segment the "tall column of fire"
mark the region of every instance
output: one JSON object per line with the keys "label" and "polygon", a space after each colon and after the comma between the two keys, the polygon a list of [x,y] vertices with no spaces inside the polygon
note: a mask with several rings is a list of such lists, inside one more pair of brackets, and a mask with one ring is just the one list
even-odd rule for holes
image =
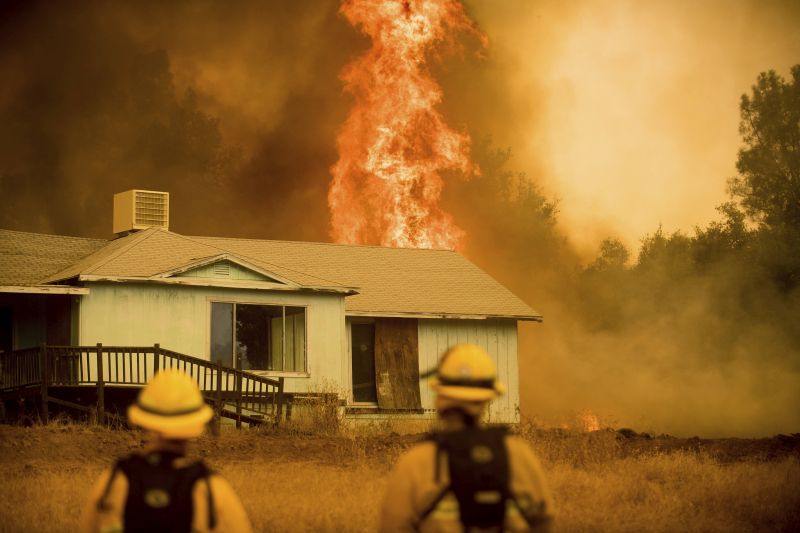
{"label": "tall column of fire", "polygon": [[465,30],[479,35],[458,1],[450,0],[344,0],[340,10],[350,22],[371,38],[372,46],[366,53],[345,67],[341,75],[347,89],[354,97],[354,106],[338,137],[339,160],[333,167],[328,199],[331,215],[331,236],[337,242],[354,244],[365,243],[399,247],[458,248],[464,233],[439,206],[443,183],[440,171],[448,169],[472,172],[469,154],[470,137],[449,127],[436,108],[442,98],[442,92],[426,67],[427,55],[456,32]]}

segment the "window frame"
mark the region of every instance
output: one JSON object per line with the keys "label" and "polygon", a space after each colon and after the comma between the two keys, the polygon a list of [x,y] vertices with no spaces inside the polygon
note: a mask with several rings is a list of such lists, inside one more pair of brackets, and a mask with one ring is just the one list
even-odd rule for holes
{"label": "window frame", "polygon": [[[232,323],[232,360],[234,364],[233,368],[256,375],[272,377],[310,377],[309,367],[308,332],[309,315],[310,305],[306,304],[266,302],[232,298],[215,298],[207,298],[207,310],[206,349],[207,359],[211,361],[211,344],[212,308],[214,303],[227,304],[233,305]],[[270,370],[264,369],[243,369],[237,366],[237,358],[235,353],[237,336],[236,331],[236,305],[249,305],[271,307],[280,307],[282,311],[282,325],[284,334],[282,340],[282,356],[285,369],[286,353],[286,307],[303,309],[304,322],[303,371]]]}

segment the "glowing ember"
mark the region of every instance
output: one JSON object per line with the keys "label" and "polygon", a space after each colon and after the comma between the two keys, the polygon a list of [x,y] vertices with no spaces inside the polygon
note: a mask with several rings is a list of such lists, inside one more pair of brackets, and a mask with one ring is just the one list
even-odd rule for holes
{"label": "glowing ember", "polygon": [[578,414],[578,420],[582,426],[582,429],[587,432],[596,431],[601,429],[599,420],[597,416],[587,410]]}
{"label": "glowing ember", "polygon": [[436,107],[443,93],[426,69],[426,55],[459,29],[478,33],[456,0],[344,0],[340,10],[349,21],[372,39],[372,47],[344,69],[341,75],[347,90],[355,96],[354,106],[338,137],[339,160],[332,168],[333,179],[328,194],[328,201],[331,212],[331,235],[336,242],[379,244],[389,246],[436,248],[458,248],[464,233],[439,206],[443,183],[439,172],[446,169],[473,171],[469,156],[469,137],[448,127]]}

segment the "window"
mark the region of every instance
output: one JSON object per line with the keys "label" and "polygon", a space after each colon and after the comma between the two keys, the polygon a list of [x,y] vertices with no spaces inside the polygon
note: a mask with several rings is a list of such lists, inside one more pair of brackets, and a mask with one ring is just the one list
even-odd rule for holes
{"label": "window", "polygon": [[305,319],[306,312],[304,307],[272,305],[242,304],[211,302],[211,361],[246,370],[262,370],[282,372],[306,372],[305,354],[306,350]]}

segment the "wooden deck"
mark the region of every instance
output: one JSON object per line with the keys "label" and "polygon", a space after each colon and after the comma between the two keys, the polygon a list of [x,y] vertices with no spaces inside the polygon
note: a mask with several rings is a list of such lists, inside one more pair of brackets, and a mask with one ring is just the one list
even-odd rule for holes
{"label": "wooden deck", "polygon": [[[48,346],[0,353],[0,394],[4,402],[33,397],[38,399],[40,417],[44,423],[49,420],[49,405],[53,404],[96,415],[97,422],[102,423],[109,417],[120,417],[106,409],[107,394],[115,389],[140,389],[159,370],[167,368],[180,368],[196,381],[205,399],[214,409],[216,421],[225,418],[234,419],[238,427],[269,422],[276,424],[290,416],[291,406],[284,394],[284,379],[261,376],[162,348],[158,344],[148,347],[118,347],[98,345],[94,346]],[[77,394],[91,390],[94,394]]]}

